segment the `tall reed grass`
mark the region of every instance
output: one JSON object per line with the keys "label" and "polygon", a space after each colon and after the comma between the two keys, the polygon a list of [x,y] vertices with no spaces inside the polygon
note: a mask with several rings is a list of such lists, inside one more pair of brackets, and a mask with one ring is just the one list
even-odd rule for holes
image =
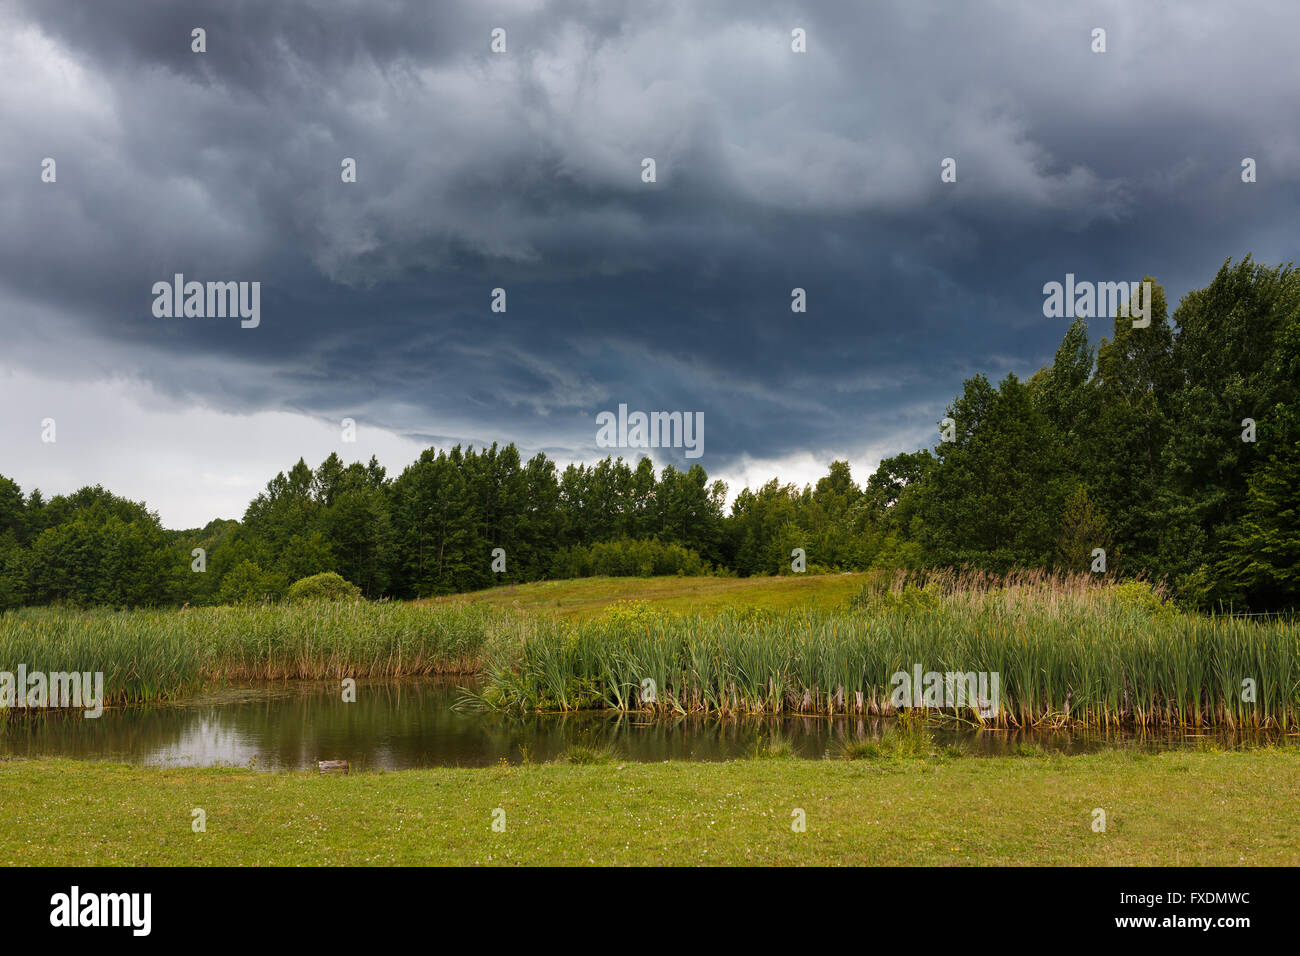
{"label": "tall reed grass", "polygon": [[0,614],[0,671],[14,672],[20,663],[30,671],[104,672],[106,703],[146,702],[183,696],[212,681],[235,680],[421,676],[471,672],[476,668],[486,644],[495,635],[508,639],[517,622],[472,606],[432,607],[383,602],[324,602],[295,605],[202,608],[162,611],[28,609]]}
{"label": "tall reed grass", "polygon": [[[1142,583],[1100,588],[1085,580],[1033,575],[972,582],[971,576],[951,575],[922,582],[887,578],[850,611],[776,614],[726,613],[706,618],[630,617],[622,614],[584,624],[548,620],[518,643],[499,645],[487,658],[480,701],[488,706],[538,711],[604,708],[672,713],[892,713],[891,676],[920,664],[925,671],[998,673],[1001,691],[999,712],[986,718],[969,708],[953,715],[1001,726],[1079,725],[1157,727],[1218,725],[1294,729],[1300,722],[1300,625],[1181,614],[1165,601],[1158,589]],[[1242,690],[1253,680],[1254,701]],[[925,596],[910,601],[909,587]]]}
{"label": "tall reed grass", "polygon": [[[845,610],[778,613],[751,608],[685,617],[655,613],[650,606],[620,607],[589,623],[490,611],[473,604],[425,605],[354,602],[162,611],[31,609],[0,614],[0,670],[104,672],[107,704],[174,699],[221,680],[308,679],[479,674],[478,704],[522,711],[569,711],[590,708],[681,714],[888,714],[894,712],[891,676],[920,664],[924,671],[999,674],[1000,709],[985,718],[970,708],[950,713],[975,722],[1022,727],[1072,723],[1094,726],[1220,726],[1295,729],[1300,725],[1300,623],[1182,614],[1146,583],[1101,586],[1087,576],[1056,577],[1034,573],[1001,577],[962,573],[877,575]],[[1242,690],[1253,681],[1253,699]]]}

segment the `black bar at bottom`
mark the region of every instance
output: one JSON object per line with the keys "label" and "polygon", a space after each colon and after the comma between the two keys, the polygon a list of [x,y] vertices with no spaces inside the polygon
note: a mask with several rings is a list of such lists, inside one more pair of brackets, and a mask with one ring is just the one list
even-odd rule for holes
{"label": "black bar at bottom", "polygon": [[[227,869],[36,868],[0,870],[0,920],[7,942],[37,936],[119,939],[129,944],[160,940],[190,943],[214,937],[263,944],[291,940],[330,947],[352,942],[374,944],[399,932],[427,936],[456,928],[455,938],[542,940],[554,932],[577,934],[571,942],[600,948],[678,939],[691,923],[751,941],[778,925],[813,934],[819,945],[834,937],[871,945],[891,938],[902,945],[976,943],[1042,932],[1040,942],[1137,937],[1185,940],[1191,936],[1226,944],[1262,929],[1271,935],[1295,931],[1297,871],[1282,869],[1032,869],[1026,868],[802,870],[712,869],[570,869],[555,873],[529,869],[475,869],[433,872],[416,869]],[[117,922],[116,926],[85,926],[85,922]]]}

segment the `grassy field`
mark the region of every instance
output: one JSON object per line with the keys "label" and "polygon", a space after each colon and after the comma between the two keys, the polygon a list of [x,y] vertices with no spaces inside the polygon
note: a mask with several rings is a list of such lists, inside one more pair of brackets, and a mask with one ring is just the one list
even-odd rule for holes
{"label": "grassy field", "polygon": [[[1119,751],[1072,757],[902,758],[851,761],[747,760],[721,764],[692,763],[511,766],[487,769],[433,769],[345,776],[236,770],[172,770],[62,761],[0,761],[0,863],[7,865],[375,865],[398,864],[723,865],[1300,865],[1300,753],[1293,748],[1226,752],[1174,752],[1150,756]],[[206,833],[191,830],[194,808],[206,811]],[[505,810],[505,832],[492,832],[493,810]],[[806,813],[806,832],[792,832],[794,810]],[[1106,812],[1106,830],[1093,832],[1094,808]]]}
{"label": "grassy field", "polygon": [[739,578],[717,577],[596,577],[570,580],[541,582],[495,588],[416,603],[487,606],[494,609],[527,612],[577,620],[592,619],[619,602],[646,601],[656,610],[676,614],[706,614],[737,607],[758,608],[776,611],[842,608],[873,574],[856,573]]}

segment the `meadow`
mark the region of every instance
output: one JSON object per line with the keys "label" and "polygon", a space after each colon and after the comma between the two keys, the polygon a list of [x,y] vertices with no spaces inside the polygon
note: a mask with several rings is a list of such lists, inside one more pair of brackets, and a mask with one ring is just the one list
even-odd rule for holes
{"label": "meadow", "polygon": [[[265,773],[244,769],[169,769],[62,760],[0,760],[0,865],[338,865],[809,865],[1292,866],[1300,864],[1300,803],[1288,797],[1300,790],[1300,752],[1293,747],[1144,754],[1118,750],[1078,756],[950,757],[926,754],[850,760],[744,759],[721,764],[692,762],[513,765],[481,769],[443,768],[343,775],[308,772]],[[192,831],[194,808],[206,812],[205,832]],[[804,830],[794,830],[795,810],[803,810]]]}
{"label": "meadow", "polygon": [[468,605],[539,616],[591,621],[624,602],[644,601],[658,612],[671,615],[712,614],[726,609],[749,608],[777,611],[842,609],[870,582],[882,579],[879,572],[846,572],[842,573],[744,577],[708,576],[613,577],[601,576],[504,586],[415,602],[435,607]]}

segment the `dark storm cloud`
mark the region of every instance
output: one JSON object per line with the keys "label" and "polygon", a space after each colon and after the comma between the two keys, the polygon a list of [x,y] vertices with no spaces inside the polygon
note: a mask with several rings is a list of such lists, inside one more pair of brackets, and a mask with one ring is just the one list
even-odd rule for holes
{"label": "dark storm cloud", "polygon": [[[1029,373],[1052,355],[1064,325],[1041,316],[1042,283],[1063,278],[1136,279],[1149,272],[1166,284],[1172,304],[1232,255],[1281,262],[1293,257],[1300,77],[1292,47],[1300,12],[1290,4],[873,4],[869,5],[517,4],[485,11],[480,4],[42,2],[9,7],[0,120],[13,135],[0,156],[5,183],[0,298],[12,356],[70,378],[123,373],[222,410],[284,408],[336,419],[346,414],[431,441],[512,439],[529,448],[591,450],[596,412],[617,407],[705,412],[705,465],[715,471],[741,457],[844,453],[929,428],[968,374]],[[178,272],[197,279],[262,281],[262,325],[151,318],[151,285]],[[58,158],[57,187],[35,181],[41,157]],[[1240,183],[1241,157],[1260,161],[1260,183]],[[488,53],[489,31],[507,28],[509,54]],[[939,161],[957,157],[958,184],[939,183]],[[358,159],[359,183],[339,182],[342,157]],[[656,157],[659,183],[640,183],[641,157]],[[1108,28],[1108,53],[1089,52],[1092,27]],[[789,52],[793,26],[807,28],[809,53]],[[790,289],[807,289],[809,313],[791,314]],[[490,289],[507,289],[509,312],[489,312]],[[207,54],[189,52],[193,26],[207,28]]]}

